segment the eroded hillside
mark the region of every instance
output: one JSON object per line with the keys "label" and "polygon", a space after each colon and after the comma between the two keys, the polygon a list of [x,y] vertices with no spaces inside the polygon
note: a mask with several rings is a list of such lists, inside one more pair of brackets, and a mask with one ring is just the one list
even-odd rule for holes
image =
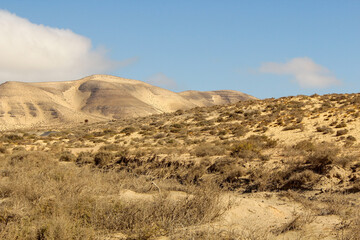
{"label": "eroded hillside", "polygon": [[122,118],[129,118],[169,112],[173,112],[180,109],[189,109],[198,106],[209,106],[217,104],[226,104],[248,99],[256,99],[246,94],[235,91],[221,91],[205,92],[191,91],[191,97],[186,93],[177,93],[139,81],[112,76],[104,75],[94,75],[79,80],[62,82],[43,82],[37,83],[7,82],[0,85],[0,129],[5,130],[36,126],[50,126],[65,124],[77,124],[86,120],[96,122]]}

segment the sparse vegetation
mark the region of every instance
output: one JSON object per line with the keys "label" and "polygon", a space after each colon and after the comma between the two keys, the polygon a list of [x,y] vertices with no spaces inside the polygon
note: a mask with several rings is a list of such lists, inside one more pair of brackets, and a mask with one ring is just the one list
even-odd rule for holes
{"label": "sparse vegetation", "polygon": [[[171,239],[227,239],[286,238],[287,234],[299,234],[322,225],[331,230],[328,235],[346,239],[356,239],[359,223],[358,211],[360,188],[360,167],[357,123],[360,103],[357,95],[300,96],[256,101],[245,101],[230,105],[199,108],[158,115],[100,123],[90,121],[75,128],[54,128],[42,130],[0,132],[0,239],[111,239],[121,235],[128,239],[153,239],[167,236]],[[274,220],[272,225],[261,224],[260,229],[245,231],[244,226],[252,225],[258,211],[261,217]],[[234,213],[238,219],[245,218],[244,222],[233,228],[221,221],[223,216],[230,218]],[[252,212],[245,206],[259,206]],[[241,207],[241,216],[232,212]],[[273,211],[281,211],[283,215],[274,215]],[[342,235],[337,235],[341,227]],[[313,235],[320,239],[322,235]]]}

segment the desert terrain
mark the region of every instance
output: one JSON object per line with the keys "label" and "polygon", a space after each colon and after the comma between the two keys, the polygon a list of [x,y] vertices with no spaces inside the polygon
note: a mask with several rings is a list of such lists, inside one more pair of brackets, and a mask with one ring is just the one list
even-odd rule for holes
{"label": "desert terrain", "polygon": [[[114,90],[113,78],[99,81],[97,75],[73,82],[38,84],[8,83],[1,85],[0,98],[4,115],[2,125],[11,124],[0,133],[0,239],[252,239],[360,239],[359,195],[360,185],[359,131],[360,119],[360,94],[337,94],[287,97],[261,100],[234,92],[217,91],[202,93],[190,91],[177,94],[166,90],[123,79],[118,80],[122,90]],[[59,119],[70,124],[50,124],[52,118],[46,116],[45,106],[54,109]],[[16,103],[11,84],[29,90]],[[30,118],[31,112],[23,112],[28,102],[34,104],[36,115]],[[16,117],[7,116],[10,108],[12,112]],[[37,102],[41,97],[43,104]],[[35,125],[27,125],[28,121]]]}
{"label": "desert terrain", "polygon": [[136,80],[128,79],[107,75],[93,75],[79,80],[60,82],[43,82],[35,83],[13,82],[6,82],[0,85],[0,129],[3,130],[15,129],[27,127],[35,127],[41,125],[53,125],[72,124],[87,121],[94,122],[122,118],[129,118],[176,111],[180,109],[187,109],[198,107],[232,103],[242,100],[251,99],[257,99],[249,95],[236,91],[225,90],[204,92],[194,91],[189,91],[177,93]]}

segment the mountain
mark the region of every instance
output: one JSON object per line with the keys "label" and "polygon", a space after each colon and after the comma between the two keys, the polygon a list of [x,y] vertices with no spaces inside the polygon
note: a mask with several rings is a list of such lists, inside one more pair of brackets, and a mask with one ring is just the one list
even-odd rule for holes
{"label": "mountain", "polygon": [[128,118],[176,111],[180,109],[187,109],[198,107],[232,103],[249,99],[257,99],[249,95],[236,91],[225,90],[205,92],[193,91],[188,91],[177,93],[136,80],[127,79],[108,75],[93,75],[79,80],[59,82],[42,82],[34,83],[12,82],[6,82],[0,85],[0,129],[6,129],[65,123],[73,123],[84,122],[85,119],[92,122],[102,121],[111,119]]}
{"label": "mountain", "polygon": [[238,91],[230,90],[205,91],[203,91],[205,92],[189,90],[191,91],[187,91],[181,92],[178,94],[185,98],[192,103],[198,106],[204,106],[221,105],[238,102],[239,101],[248,100],[252,100],[250,99],[256,100],[257,98],[247,94]]}

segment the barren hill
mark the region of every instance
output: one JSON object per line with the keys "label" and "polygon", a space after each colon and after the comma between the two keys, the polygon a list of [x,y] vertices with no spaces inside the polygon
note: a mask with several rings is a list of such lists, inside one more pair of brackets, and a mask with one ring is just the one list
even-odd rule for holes
{"label": "barren hill", "polygon": [[216,91],[207,91],[203,92],[199,91],[186,91],[179,93],[182,96],[194,104],[198,106],[205,106],[220,105],[232,103],[244,100],[256,99],[256,98],[250,95],[236,91],[230,90],[220,90]]}
{"label": "barren hill", "polygon": [[31,126],[41,124],[45,125],[63,123],[73,123],[82,122],[86,119],[93,122],[111,119],[135,117],[176,111],[180,109],[187,109],[204,106],[232,103],[248,99],[255,99],[254,97],[235,91],[222,91],[204,92],[190,91],[177,93],[151,85],[141,81],[128,79],[106,75],[94,75],[78,80],[73,81],[55,82],[27,83],[19,82],[7,82],[0,85],[0,127],[3,129]]}

